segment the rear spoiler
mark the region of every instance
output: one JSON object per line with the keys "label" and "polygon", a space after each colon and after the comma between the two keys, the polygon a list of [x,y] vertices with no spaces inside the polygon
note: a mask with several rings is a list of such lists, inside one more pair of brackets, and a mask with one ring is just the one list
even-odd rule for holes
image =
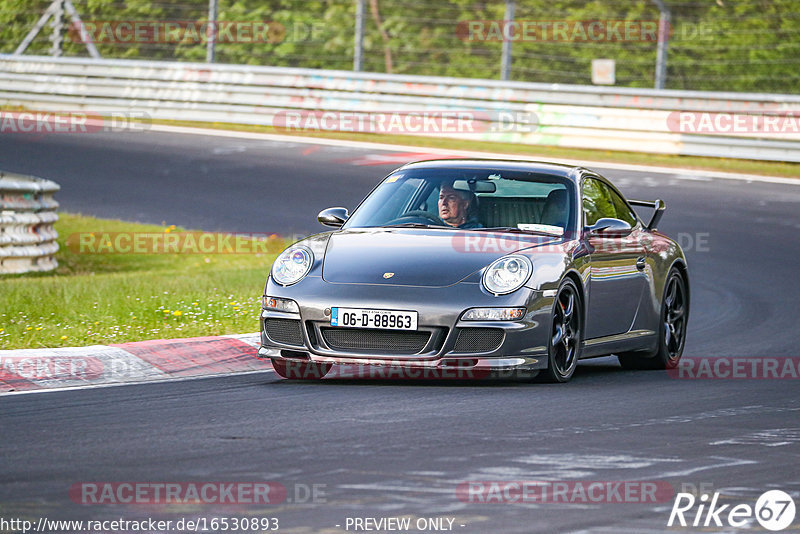
{"label": "rear spoiler", "polygon": [[666,208],[665,201],[658,199],[654,201],[634,200],[629,200],[629,203],[634,206],[638,206],[654,208],[655,210],[647,226],[648,231],[655,231],[660,220]]}

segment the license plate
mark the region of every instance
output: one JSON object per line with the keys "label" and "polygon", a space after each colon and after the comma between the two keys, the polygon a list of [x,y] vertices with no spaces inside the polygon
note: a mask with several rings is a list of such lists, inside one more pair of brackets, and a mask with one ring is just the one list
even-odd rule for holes
{"label": "license plate", "polygon": [[401,311],[366,309],[342,308],[331,308],[331,317],[330,326],[358,328],[386,329],[401,330],[417,330],[417,323],[418,313],[415,311]]}

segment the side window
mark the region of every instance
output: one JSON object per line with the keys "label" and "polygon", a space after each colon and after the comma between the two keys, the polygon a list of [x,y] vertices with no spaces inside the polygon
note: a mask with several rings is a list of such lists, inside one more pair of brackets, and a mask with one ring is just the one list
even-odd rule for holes
{"label": "side window", "polygon": [[586,226],[590,226],[596,223],[600,218],[617,218],[617,211],[612,200],[609,189],[602,183],[597,180],[590,178],[584,179],[583,190],[583,198],[584,222]]}
{"label": "side window", "polygon": [[428,212],[435,216],[438,211],[438,198],[440,190],[440,185],[435,187],[430,187],[429,191],[418,199],[415,205],[411,206],[410,210],[419,210]]}
{"label": "side window", "polygon": [[615,208],[617,218],[628,223],[633,227],[638,223],[635,215],[626,204],[624,200],[614,191],[607,188]]}

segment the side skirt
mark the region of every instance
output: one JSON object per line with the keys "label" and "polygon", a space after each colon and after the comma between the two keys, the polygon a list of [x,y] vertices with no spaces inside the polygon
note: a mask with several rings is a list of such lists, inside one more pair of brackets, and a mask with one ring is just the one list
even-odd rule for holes
{"label": "side skirt", "polygon": [[620,352],[624,352],[642,350],[655,350],[658,340],[657,333],[651,330],[634,330],[626,333],[592,339],[584,342],[581,359],[603,356]]}

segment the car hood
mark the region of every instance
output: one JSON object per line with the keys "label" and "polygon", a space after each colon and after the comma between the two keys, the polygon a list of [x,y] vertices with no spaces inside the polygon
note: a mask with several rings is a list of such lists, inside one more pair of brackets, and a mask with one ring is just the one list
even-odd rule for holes
{"label": "car hood", "polygon": [[323,280],[332,283],[347,283],[442,287],[457,283],[504,255],[524,249],[562,241],[558,238],[521,234],[464,231],[442,229],[369,228],[339,231],[331,235],[326,248],[323,266]]}

